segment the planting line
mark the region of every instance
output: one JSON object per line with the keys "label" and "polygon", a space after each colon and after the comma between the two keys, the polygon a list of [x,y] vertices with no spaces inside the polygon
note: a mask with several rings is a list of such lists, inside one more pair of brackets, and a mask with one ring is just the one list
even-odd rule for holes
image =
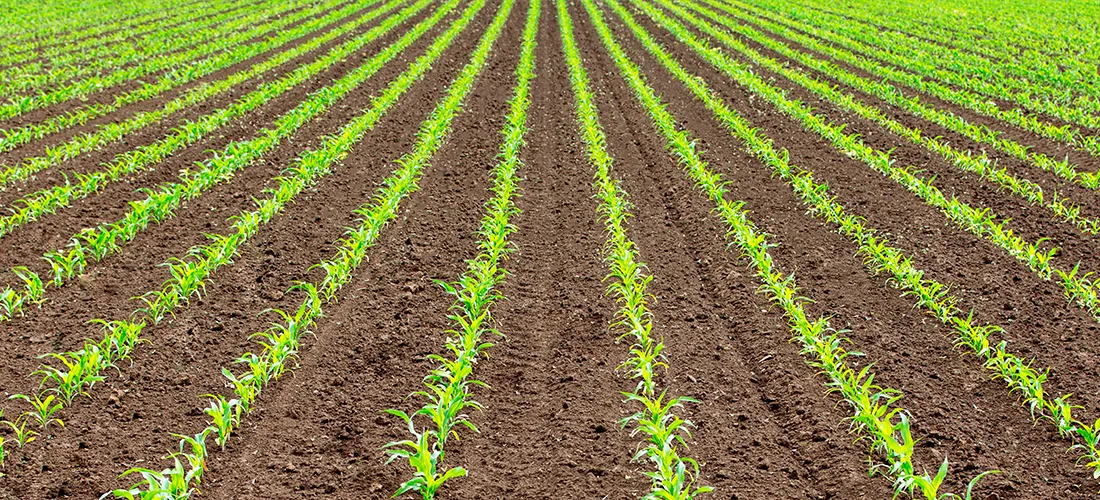
{"label": "planting line", "polygon": [[[265,24],[243,31],[237,30],[255,22],[276,15],[271,12],[261,12],[223,27],[224,29],[231,30],[231,34],[189,50],[149,60],[142,64],[127,68],[123,68],[104,76],[94,76],[77,81],[60,88],[39,92],[34,95],[16,98],[5,104],[0,105],[0,120],[10,119],[31,111],[78,98],[82,99],[95,92],[106,90],[123,83],[160,71],[186,70],[189,66],[202,61],[191,62],[199,57],[208,56],[230,49],[237,45],[272,32],[276,32],[290,25],[328,9],[331,4],[339,4],[344,0],[329,0],[329,2],[289,15],[279,17]],[[305,0],[296,0],[293,6],[309,3]]]}
{"label": "planting line", "polygon": [[[130,242],[151,223],[158,223],[174,215],[174,211],[188,201],[196,198],[215,185],[229,181],[236,173],[252,164],[302,127],[324,113],[336,102],[367,79],[411,44],[417,38],[410,36],[384,49],[376,56],[329,87],[315,93],[292,110],[275,120],[275,125],[260,131],[252,139],[235,141],[211,158],[199,163],[197,170],[184,172],[179,181],[165,183],[150,191],[144,200],[130,202],[130,210],[119,220],[83,230],[72,236],[66,248],[46,252],[43,257],[52,267],[51,275],[47,279],[25,267],[17,267],[12,271],[24,284],[23,291],[18,291],[9,286],[0,292],[0,322],[22,313],[26,305],[45,302],[44,291],[50,285],[60,287],[76,276],[82,275],[90,262],[100,261],[109,255],[122,252],[122,246]],[[306,79],[313,68],[322,68],[334,64],[388,33],[424,8],[431,0],[421,0],[358,37],[332,49],[324,56],[300,70]],[[376,17],[395,8],[407,0],[392,0],[371,14]]]}
{"label": "planting line", "polygon": [[[840,346],[846,340],[830,327],[826,318],[809,319],[803,305],[810,300],[800,295],[793,275],[784,276],[767,250],[776,245],[768,241],[768,236],[758,230],[749,218],[743,202],[732,203],[726,199],[727,191],[720,176],[710,170],[696,147],[697,140],[680,127],[677,118],[667,111],[658,94],[646,83],[643,75],[613,38],[600,13],[590,0],[583,0],[625,79],[652,120],[654,126],[666,140],[666,148],[684,169],[687,176],[716,206],[716,212],[730,229],[726,236],[750,261],[762,283],[760,290],[781,307],[809,365],[821,369],[828,379],[829,392],[838,392],[853,411],[851,419],[854,431],[871,441],[871,453],[884,456],[885,465],[872,465],[872,472],[883,467],[894,482],[895,496],[905,493],[933,499],[957,497],[937,491],[947,474],[948,462],[946,456],[935,476],[919,474],[913,460],[915,442],[911,434],[912,417],[901,407],[891,408],[902,396],[900,391],[875,385],[870,363],[857,371],[845,359],[852,353]],[[622,12],[626,11],[613,0],[605,0]],[[988,472],[971,480],[971,487]]]}
{"label": "planting line", "polygon": [[647,303],[651,296],[646,289],[652,276],[647,274],[645,264],[639,260],[635,244],[627,235],[625,221],[631,216],[626,192],[612,175],[613,159],[606,150],[606,136],[599,121],[598,112],[574,37],[572,22],[564,0],[556,0],[563,50],[569,71],[579,131],[585,143],[590,161],[595,168],[594,183],[599,212],[608,232],[608,241],[604,248],[604,259],[609,267],[608,293],[614,296],[620,307],[611,325],[624,331],[618,339],[631,338],[630,357],[618,367],[627,370],[637,383],[633,392],[624,392],[625,403],[641,404],[642,409],[619,422],[623,428],[632,426],[631,435],[644,434],[645,440],[634,456],[634,460],[645,458],[655,463],[656,472],[644,472],[651,481],[651,490],[645,499],[690,499],[713,490],[708,486],[695,486],[700,468],[694,459],[680,455],[680,447],[687,448],[684,436],[690,437],[691,422],[684,420],[675,413],[686,404],[698,401],[684,396],[667,398],[668,387],[659,390],[655,379],[660,369],[667,366],[663,340],[654,337],[652,315]]}
{"label": "planting line", "polygon": [[[246,353],[236,361],[249,367],[240,377],[227,368],[222,369],[238,398],[227,400],[219,395],[211,395],[211,405],[205,412],[212,417],[212,424],[193,437],[181,436],[180,451],[168,455],[175,465],[161,472],[140,468],[132,469],[123,474],[139,473],[145,480],[128,490],[117,490],[103,495],[129,499],[146,498],[153,494],[186,495],[197,485],[206,469],[207,449],[206,438],[211,435],[223,447],[266,385],[294,367],[286,364],[297,356],[301,338],[322,314],[321,307],[335,299],[337,292],[353,278],[353,273],[366,258],[366,250],[373,246],[385,225],[396,217],[400,202],[418,188],[417,183],[431,156],[429,149],[437,149],[444,135],[438,113],[433,113],[421,129],[416,152],[406,156],[408,163],[397,162],[398,168],[386,179],[375,198],[355,211],[361,218],[358,226],[350,229],[336,244],[339,250],[331,260],[324,260],[314,266],[325,270],[327,276],[318,283],[299,283],[291,290],[302,290],[308,295],[296,312],[275,311],[286,321],[253,336],[260,337],[261,354]],[[354,120],[338,135],[329,137],[322,149],[305,152],[300,158],[299,168],[327,169],[347,156],[350,149],[377,119],[374,111],[388,101],[394,101],[399,87],[418,79],[461,32],[484,5],[485,0],[475,0],[451,29],[438,37],[429,52],[420,58],[379,97],[374,100],[372,110]],[[473,54],[472,59],[486,57],[500,25],[507,19],[512,0],[506,0]],[[471,76],[461,77],[455,82],[471,81],[476,72]],[[434,147],[424,145],[428,142],[437,142]]]}
{"label": "planting line", "polygon": [[[376,3],[359,1],[321,18],[309,21],[261,42],[238,47],[164,76],[154,83],[148,83],[137,89],[118,95],[111,104],[94,103],[80,107],[63,115],[58,115],[39,122],[0,131],[0,152],[9,151],[19,146],[75,126],[83,125],[94,119],[118,110],[124,106],[155,97],[166,91],[188,83],[232,65],[266,53],[296,39],[301,38],[353,14],[364,6]],[[225,89],[224,84],[217,82],[199,84],[164,106],[163,110],[146,113],[139,112],[132,118],[120,123],[109,123],[99,127],[106,138],[88,138],[83,134],[71,142],[90,142],[94,148],[116,137],[151,123],[152,116],[164,117],[179,110],[203,101]],[[36,159],[34,165],[5,167],[0,176],[0,188],[13,179],[21,179],[54,163],[65,159],[82,151],[82,146],[63,147],[48,164]],[[310,50],[299,50],[295,47],[226,79],[238,83],[245,78],[252,78]],[[340,26],[316,38],[324,41],[315,43],[313,39],[302,44],[314,48],[338,36],[329,33],[343,34],[349,31]],[[26,172],[16,173],[12,169],[22,169]],[[49,149],[46,156],[51,156]]]}
{"label": "planting line", "polygon": [[[919,99],[907,97],[891,84],[860,77],[832,63],[794,49],[739,23],[732,19],[689,0],[678,0],[679,4],[685,5],[725,27],[843,83],[882,100],[920,118],[965,136],[978,143],[990,146],[997,150],[1017,158],[1030,165],[1094,191],[1100,191],[1100,173],[1083,171],[1080,167],[1071,163],[1068,158],[1058,161],[1043,153],[1029,151],[1029,147],[1013,140],[1000,137],[1001,132],[990,129],[983,125],[976,125],[953,113],[923,104]],[[722,44],[755,58],[764,58],[760,54],[740,41],[714,28],[710,23],[700,24],[689,21],[705,32],[718,38],[720,32]],[[683,8],[677,5],[668,7],[679,13]]]}
{"label": "planting line", "polygon": [[[120,140],[128,135],[176,113],[227,92],[237,85],[257,77],[291,60],[314,50],[323,44],[350,32],[377,17],[377,13],[372,11],[299,45],[218,81],[205,83],[166,103],[159,110],[139,112],[124,121],[108,123],[98,127],[95,131],[75,135],[72,139],[59,145],[47,147],[43,155],[27,158],[15,165],[0,165],[0,190],[4,190],[11,183],[25,180],[37,173],[88,152],[94,151]],[[263,43],[265,49],[275,48],[287,42],[307,35],[360,10],[375,4],[380,0],[358,0],[353,4],[326,16],[301,25]],[[19,130],[9,130],[6,138],[0,141],[0,151],[6,146],[11,148],[53,132],[49,122],[40,124],[30,124]],[[21,129],[27,133],[17,135]]]}
{"label": "planting line", "polygon": [[[1072,410],[1080,407],[1069,403],[1069,394],[1051,399],[1043,386],[1050,369],[1034,369],[1031,362],[1009,352],[1007,341],[996,342],[992,337],[1005,331],[1001,326],[977,322],[972,311],[968,314],[958,307],[959,299],[950,293],[948,285],[925,277],[926,272],[913,266],[912,258],[899,249],[889,245],[889,241],[876,230],[865,225],[866,219],[848,213],[825,184],[816,182],[811,171],[791,164],[786,151],[776,150],[773,141],[727,105],[724,98],[707,86],[704,80],[686,70],[634,20],[633,16],[613,0],[607,1],[644,46],[664,67],[713,112],[716,119],[756,157],[787,183],[811,213],[833,224],[838,233],[855,243],[866,267],[872,275],[888,274],[887,283],[900,289],[913,298],[916,305],[955,330],[954,346],[968,348],[981,359],[985,368],[1008,386],[1010,394],[1019,391],[1021,404],[1030,410],[1033,420],[1051,422],[1063,438],[1070,439],[1096,477],[1100,477],[1100,423],[1090,425],[1072,416]],[[720,183],[720,177],[704,169],[700,173]]]}
{"label": "planting line", "polygon": [[[479,253],[468,262],[468,270],[454,283],[440,283],[455,299],[450,309],[454,314],[448,315],[453,329],[447,330],[446,348],[453,356],[453,360],[433,353],[429,358],[439,363],[423,381],[427,391],[418,391],[413,394],[429,401],[410,415],[396,408],[385,411],[404,420],[412,438],[388,443],[382,447],[390,457],[387,463],[404,458],[413,470],[413,477],[400,485],[394,496],[415,492],[430,500],[448,479],[466,476],[467,472],[463,467],[444,468],[446,442],[452,435],[458,440],[457,428],[462,425],[476,432],[477,428],[463,412],[468,408],[482,410],[483,406],[472,399],[471,387],[484,384],[470,378],[482,352],[494,344],[482,340],[486,334],[501,334],[493,326],[491,307],[503,297],[497,288],[507,274],[501,263],[514,248],[507,238],[516,229],[509,221],[510,216],[519,213],[513,202],[517,181],[516,172],[520,166],[519,154],[524,142],[530,86],[534,76],[534,52],[540,17],[540,0],[531,0],[523,35],[520,58],[515,71],[517,81],[502,135],[501,160],[491,172],[493,197],[485,204],[486,213],[477,232]],[[451,130],[451,123],[485,63],[493,41],[489,41],[452,86],[448,94],[421,128],[422,141],[397,163],[427,163]],[[417,431],[414,419],[417,415],[430,419],[423,431]],[[489,29],[494,39],[498,36],[504,21],[503,17]],[[506,0],[508,11],[513,0]]]}
{"label": "planting line", "polygon": [[[960,228],[988,240],[1022,263],[1040,278],[1048,281],[1057,276],[1068,301],[1087,311],[1100,323],[1100,280],[1090,280],[1092,273],[1080,274],[1080,263],[1068,272],[1058,268],[1051,263],[1057,248],[1044,251],[1039,248],[1044,239],[1031,243],[1017,235],[1002,222],[998,222],[998,216],[988,207],[978,209],[953,197],[949,198],[929,181],[914,173],[914,167],[897,167],[887,153],[867,146],[856,134],[844,134],[844,127],[815,114],[808,106],[786,97],[782,91],[772,86],[723,52],[710,46],[694,37],[683,24],[659,12],[650,11],[653,7],[643,0],[636,0],[636,5],[642,6],[650,16],[717,69],[775,106],[778,110],[799,122],[803,127],[820,135],[846,156],[862,161],[877,172],[904,187],[930,206],[934,207]],[[713,36],[726,39],[730,37],[678,7],[662,0],[658,1]]]}
{"label": "planting line", "polygon": [[[1073,86],[1077,85],[1075,78],[1095,78],[1097,67],[1096,59],[1077,53],[1075,57],[1063,57],[1053,64],[1050,55],[1027,49],[1021,50],[1010,45],[995,46],[1004,42],[999,38],[1007,36],[1011,37],[1011,33],[999,32],[996,37],[986,38],[980,42],[971,38],[960,43],[955,35],[960,25],[952,25],[950,34],[934,33],[930,35],[917,23],[903,24],[900,28],[896,18],[889,21],[873,16],[869,21],[865,15],[852,13],[841,14],[824,7],[803,5],[803,7],[848,20],[866,24],[877,30],[884,28],[906,38],[915,38],[917,43],[930,44],[944,47],[948,50],[964,54],[971,53],[975,56],[994,59],[994,64],[1004,72],[1009,72],[1023,78],[1064,85]],[[1059,55],[1074,51],[1059,50]]]}

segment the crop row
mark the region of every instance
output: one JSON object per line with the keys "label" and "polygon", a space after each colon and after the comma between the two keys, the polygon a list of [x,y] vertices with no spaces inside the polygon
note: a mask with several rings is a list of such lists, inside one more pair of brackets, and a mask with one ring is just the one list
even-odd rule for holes
{"label": "crop row", "polygon": [[[695,38],[681,23],[662,14],[661,19],[675,36],[691,48],[710,64],[742,86],[771,103],[782,113],[801,123],[806,129],[819,135],[846,156],[859,160],[884,176],[894,181],[940,212],[959,227],[989,241],[1025,265],[1041,279],[1058,282],[1070,303],[1078,305],[1100,321],[1100,295],[1089,272],[1080,272],[1080,264],[1068,270],[1057,267],[1053,261],[1058,248],[1040,249],[1043,240],[1032,242],[1018,235],[989,208],[977,208],[954,197],[948,197],[929,180],[917,173],[915,168],[897,166],[888,153],[868,146],[857,135],[844,133],[845,127],[815,113],[805,104],[787,98],[783,92],[765,81],[726,53]],[[657,1],[723,44],[738,44],[737,40],[678,6],[662,0]]]}
{"label": "crop row", "polygon": [[[790,68],[732,39],[726,44],[754,62],[785,77],[826,101],[875,123],[916,145],[938,154],[948,163],[966,172],[974,173],[1030,203],[1050,210],[1054,216],[1071,223],[1084,232],[1095,235],[1100,229],[1100,219],[1082,215],[1080,206],[1053,190],[1045,192],[1038,184],[1010,173],[1003,167],[998,167],[986,154],[975,155],[969,151],[962,151],[951,145],[944,139],[923,132],[918,128],[905,125],[889,117],[880,109],[859,100],[851,93],[845,92],[832,85]],[[875,83],[856,77],[853,87],[873,95],[899,96],[890,101],[902,101],[903,105],[921,117],[930,117],[935,124],[950,124],[950,129],[968,131],[967,135],[983,137],[995,137],[995,133],[975,127],[954,115],[930,108],[916,100],[902,96],[891,90],[880,92],[867,88]],[[740,26],[728,18],[686,0],[684,3],[702,14],[717,20],[724,26],[734,29],[780,52],[803,60],[802,55]],[[1082,182],[1091,186],[1100,180],[1092,174],[1073,171],[1068,163],[1052,166],[1055,162],[1044,155],[1030,152],[1043,160],[1037,164],[1061,171],[1068,171],[1067,175],[1082,178]],[[821,70],[837,68],[832,65],[815,66]],[[1017,144],[1011,147],[1027,151]],[[714,6],[718,3],[706,0]]]}
{"label": "crop row", "polygon": [[[690,1],[680,2],[723,26],[839,81],[844,84],[885,101],[912,115],[964,136],[979,144],[986,145],[1017,158],[1035,167],[1072,181],[1088,189],[1100,190],[1100,174],[1089,172],[1071,163],[1069,159],[1057,160],[1045,154],[1034,151],[1014,140],[1001,137],[1001,132],[993,130],[983,125],[976,125],[953,113],[923,103],[918,99],[906,96],[890,84],[861,77],[836,65],[799,51],[793,50],[787,45],[764,36],[732,19]],[[742,42],[726,44],[744,53]],[[713,0],[707,2],[717,4]]]}
{"label": "crop row", "polygon": [[[176,152],[201,140],[220,128],[253,111],[338,62],[340,58],[324,57],[298,69],[278,80],[263,84],[259,88],[240,98],[231,105],[214,111],[194,121],[186,121],[163,138],[155,142],[118,155],[114,161],[105,165],[103,169],[87,173],[75,173],[62,184],[36,192],[17,201],[21,206],[13,207],[13,214],[0,217],[0,237],[10,234],[13,230],[44,215],[70,205],[73,201],[95,194],[109,184],[134,173],[142,171],[158,163]],[[330,56],[363,40],[359,38],[330,52]],[[364,3],[372,3],[378,0],[360,0]]]}
{"label": "crop row", "polygon": [[[1023,78],[1071,88],[1076,88],[1075,81],[1096,85],[1097,57],[1081,55],[1074,46],[1064,46],[1056,53],[1060,55],[1077,54],[1077,57],[1059,57],[1055,60],[1049,55],[1035,49],[1009,42],[1022,26],[1041,21],[1054,11],[1048,8],[1042,15],[1031,15],[1029,21],[1016,25],[1010,30],[996,30],[977,38],[974,34],[966,33],[968,26],[973,26],[981,23],[960,22],[947,27],[906,18],[902,15],[861,12],[845,9],[836,9],[834,5],[804,4],[804,8],[828,14],[831,19],[848,24],[865,24],[877,30],[889,31],[893,36],[914,40],[916,44],[942,46],[958,54],[972,54],[988,59],[997,64],[1001,72]],[[1001,12],[1014,7],[1012,3],[1003,3]],[[1044,41],[1054,41],[1054,36],[1044,36]],[[927,19],[925,14],[918,18]]]}
{"label": "crop row", "polygon": [[[645,438],[634,457],[635,461],[644,458],[654,463],[656,471],[644,473],[651,481],[651,490],[646,499],[679,499],[688,500],[712,490],[709,486],[695,486],[699,470],[696,460],[680,454],[680,448],[687,446],[684,438],[689,436],[692,423],[678,416],[677,412],[696,400],[686,396],[671,397],[666,388],[659,390],[657,379],[660,369],[666,367],[665,343],[653,333],[653,315],[647,304],[652,298],[646,289],[652,278],[639,258],[636,246],[627,233],[626,220],[630,217],[628,195],[612,172],[613,159],[606,149],[606,135],[600,123],[594,96],[574,36],[571,18],[564,0],[557,0],[557,7],[563,51],[569,71],[579,129],[587,149],[590,162],[595,169],[593,186],[600,216],[607,232],[607,241],[604,247],[604,260],[610,270],[604,281],[609,281],[608,294],[614,297],[619,308],[610,326],[622,332],[618,340],[629,338],[632,342],[629,358],[620,365],[636,382],[635,390],[624,392],[626,401],[642,408],[619,423],[623,428],[631,427],[631,436],[642,434]],[[622,58],[621,49],[611,43],[607,46]],[[585,1],[585,7],[591,9],[591,4]]]}
{"label": "crop row", "polygon": [[[19,70],[57,66],[61,62],[73,63],[84,60],[86,56],[100,56],[112,54],[115,49],[125,50],[127,44],[156,39],[159,35],[220,14],[226,9],[233,7],[227,2],[212,1],[206,4],[196,3],[174,10],[162,11],[162,15],[154,17],[139,25],[132,25],[118,28],[100,36],[92,36],[68,41],[58,40],[48,46],[35,49],[19,49],[9,48],[0,55],[0,65],[5,68],[0,74],[6,76],[10,70]],[[253,1],[243,5],[256,3]]]}
{"label": "crop row", "polygon": [[1043,387],[1049,370],[1032,369],[1032,363],[1009,352],[1006,341],[997,342],[990,337],[1003,331],[1002,327],[975,321],[973,312],[966,314],[957,306],[959,299],[951,295],[948,286],[925,277],[925,272],[914,267],[911,258],[898,249],[890,246],[888,240],[859,217],[848,214],[826,185],[815,181],[811,171],[791,164],[785,151],[776,150],[772,141],[735,111],[727,106],[721,96],[710,89],[702,79],[688,72],[640,27],[629,13],[615,2],[610,4],[643,45],[660,61],[662,65],[714,113],[715,118],[755,156],[787,183],[813,214],[833,224],[839,233],[851,239],[859,248],[858,253],[864,256],[864,264],[872,274],[885,274],[889,276],[887,282],[904,290],[921,308],[955,330],[955,345],[969,348],[983,360],[985,368],[1007,384],[1011,392],[1018,392],[1022,396],[1021,403],[1030,410],[1035,418],[1045,420],[1056,426],[1060,434],[1073,440],[1090,468],[1100,468],[1099,427],[1074,418],[1069,395],[1050,399]]}
{"label": "crop row", "polygon": [[[1042,83],[1023,79],[1011,80],[1001,70],[1001,66],[963,52],[947,50],[931,44],[922,44],[918,41],[891,51],[886,50],[898,38],[884,36],[873,30],[866,30],[866,34],[842,32],[856,41],[815,26],[807,26],[774,14],[763,14],[746,7],[757,16],[749,16],[740,11],[729,12],[770,31],[877,76],[902,84],[1051,139],[1065,143],[1094,155],[1100,155],[1100,146],[1096,137],[1073,127],[1073,123],[1087,127],[1095,127],[1100,121],[1096,114],[1100,106],[1100,100],[1085,97],[1075,98],[1070,90],[1082,88],[1080,82],[1067,88],[1048,89]],[[990,101],[990,97],[1016,104],[1033,112],[1029,113],[1020,109],[1003,109],[995,102]],[[1070,125],[1058,125],[1036,113],[1043,113],[1063,120]],[[814,34],[831,44],[825,44],[798,31]],[[851,25],[830,25],[838,32]],[[868,59],[867,54],[887,64],[878,64]],[[730,2],[726,5],[741,9],[743,4]],[[921,76],[939,80],[944,83],[928,80]]]}
{"label": "crop row", "polygon": [[[44,120],[0,131],[0,153],[73,127],[84,125],[95,119],[116,111],[127,105],[154,98],[167,91],[191,82],[237,63],[259,56],[335,23],[372,3],[355,2],[323,17],[306,22],[260,42],[241,46],[161,76],[156,82],[145,83],[139,88],[120,94],[110,104],[92,103]],[[18,165],[4,166],[0,176],[0,189],[15,180],[24,179],[35,173],[81,153],[102,147],[150,124],[226,91],[231,86],[255,77],[309,51],[292,49],[217,82],[207,82],[199,85],[155,111],[135,113],[129,120],[101,125],[95,132],[80,134],[70,141],[53,148],[48,148],[42,157],[28,158]],[[351,28],[339,26],[319,36],[303,45],[314,49],[336,37],[350,32]],[[353,22],[351,27],[361,24]]]}
{"label": "crop row", "polygon": [[[4,25],[5,42],[4,53],[33,50],[47,46],[90,39],[102,34],[124,30],[160,19],[174,12],[183,11],[188,12],[187,7],[192,6],[203,7],[206,2],[143,2],[127,5],[118,10],[119,2],[101,1],[99,5],[93,5],[83,2],[48,4],[39,4],[13,0],[0,4],[11,21]],[[77,12],[65,11],[66,7]]]}

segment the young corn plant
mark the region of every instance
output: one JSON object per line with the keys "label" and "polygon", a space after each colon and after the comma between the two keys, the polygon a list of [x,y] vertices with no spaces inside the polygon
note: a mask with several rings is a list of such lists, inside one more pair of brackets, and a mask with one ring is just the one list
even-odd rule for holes
{"label": "young corn plant", "polygon": [[[666,140],[666,148],[681,165],[687,176],[716,206],[716,212],[729,228],[727,238],[751,264],[761,282],[760,292],[765,294],[783,311],[808,363],[826,375],[828,392],[838,394],[851,408],[854,414],[849,419],[852,430],[870,443],[870,454],[880,456],[882,461],[872,468],[872,472],[881,470],[893,480],[895,493],[935,499],[954,498],[954,494],[940,494],[939,489],[947,472],[946,460],[935,477],[918,471],[913,462],[914,443],[909,413],[893,405],[901,399],[901,391],[875,384],[870,364],[857,371],[848,363],[847,358],[856,354],[842,347],[847,340],[830,327],[826,318],[810,319],[803,306],[809,299],[800,295],[793,275],[783,276],[768,250],[774,246],[766,235],[756,229],[742,203],[727,201],[725,184],[717,173],[710,170],[689,133],[680,128],[679,121],[666,108],[661,98],[646,82],[644,76],[614,39],[599,10],[590,0],[584,0],[591,18],[620,72],[651,119],[655,128]],[[702,90],[703,81],[685,72],[638,24],[630,13],[614,0],[605,0],[649,51],[668,69],[686,83]],[[665,25],[661,17],[650,14],[659,25]],[[647,13],[656,11],[644,4]],[[975,484],[984,474],[970,482]]]}
{"label": "young corn plant", "polygon": [[[637,250],[627,234],[625,224],[630,215],[627,194],[612,175],[612,159],[605,149],[606,139],[574,36],[572,20],[564,0],[558,0],[557,5],[561,41],[569,72],[578,124],[591,162],[595,168],[594,183],[600,214],[608,234],[603,256],[609,268],[608,292],[620,307],[610,327],[624,331],[618,339],[631,338],[630,357],[619,366],[638,382],[633,392],[624,392],[625,402],[639,404],[643,409],[619,422],[623,428],[632,427],[631,436],[646,435],[634,456],[635,460],[647,459],[656,466],[656,472],[645,472],[651,481],[651,491],[644,497],[648,500],[689,500],[712,491],[712,487],[696,485],[700,467],[695,460],[681,455],[680,450],[688,448],[684,436],[690,437],[691,424],[674,413],[696,400],[686,397],[667,397],[667,389],[658,390],[657,376],[660,369],[666,367],[663,341],[653,335],[652,314],[648,306],[651,296],[646,289],[652,277],[645,272],[645,265],[638,260]],[[608,31],[595,7],[587,0],[584,5],[612,56],[620,55],[621,51],[608,37]]]}
{"label": "young corn plant", "polygon": [[60,419],[55,417],[55,414],[61,410],[64,405],[60,402],[54,403],[56,395],[48,395],[43,399],[40,395],[30,396],[20,394],[16,394],[9,397],[9,399],[19,399],[31,404],[33,411],[23,413],[29,419],[34,419],[41,429],[46,429],[50,423],[56,423],[64,427],[64,422]]}

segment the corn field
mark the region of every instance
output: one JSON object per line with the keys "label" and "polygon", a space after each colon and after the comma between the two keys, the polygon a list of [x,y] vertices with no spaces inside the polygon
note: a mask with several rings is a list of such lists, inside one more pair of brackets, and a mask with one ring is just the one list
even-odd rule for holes
{"label": "corn field", "polygon": [[161,0],[0,0],[0,321],[0,499],[604,498],[653,500],[830,498],[935,500],[1097,498],[1100,490],[1100,146],[1100,9],[1087,3],[968,0],[795,0]]}

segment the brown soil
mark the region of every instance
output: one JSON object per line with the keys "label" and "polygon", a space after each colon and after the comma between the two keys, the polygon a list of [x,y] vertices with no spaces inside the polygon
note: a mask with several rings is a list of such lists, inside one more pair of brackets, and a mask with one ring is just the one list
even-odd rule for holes
{"label": "brown soil", "polygon": [[[359,270],[304,341],[296,370],[270,385],[224,451],[213,444],[201,495],[214,499],[388,498],[410,474],[406,463],[384,464],[383,444],[406,437],[402,423],[382,410],[414,406],[408,396],[433,366],[428,354],[442,353],[451,299],[433,280],[455,280],[476,251],[476,237],[514,78],[527,2],[518,2],[451,135]],[[725,238],[725,227],[665,150],[660,136],[611,61],[579,2],[570,8],[618,176],[634,207],[628,230],[651,274],[655,327],[666,343],[669,368],[660,381],[673,393],[699,399],[681,413],[696,425],[684,454],[700,460],[702,483],[716,487],[707,499],[890,499],[890,480],[867,474],[867,444],[848,432],[848,413],[800,353],[782,316],[757,290],[758,280]],[[617,423],[636,409],[621,400],[632,385],[616,368],[629,353],[608,327],[617,305],[605,293],[604,233],[592,194],[592,170],[578,132],[554,3],[544,0],[515,232],[495,318],[502,334],[473,375],[490,386],[475,391],[485,409],[470,416],[481,431],[448,443],[447,462],[471,473],[444,486],[439,498],[639,498],[648,491],[650,463],[631,460],[639,441]],[[309,265],[329,256],[336,241],[416,138],[416,131],[474,48],[500,2],[490,2],[438,62],[334,172],[261,229],[234,261],[211,277],[205,295],[144,334],[150,342],[60,415],[65,421],[22,450],[9,443],[0,498],[91,498],[138,480],[116,476],[130,467],[163,468],[179,434],[194,434],[206,425],[204,393],[229,394],[219,370],[256,345],[248,337],[274,319],[262,310],[295,307],[301,296],[283,291],[296,281],[320,277]],[[952,464],[947,486],[954,492],[984,469],[1003,472],[981,482],[979,499],[1092,498],[1097,487],[1046,423],[1034,425],[1027,410],[973,358],[952,348],[951,332],[864,268],[853,245],[813,215],[637,43],[610,9],[604,13],[620,42],[730,185],[730,197],[745,201],[754,222],[780,245],[771,251],[782,270],[794,273],[814,315],[828,315],[877,372],[875,382],[903,391],[919,442],[916,462],[934,469],[946,456]],[[1087,416],[1099,409],[1097,351],[1088,345],[1099,325],[1084,312],[1066,303],[1057,284],[1041,280],[992,245],[955,227],[902,188],[835,149],[716,71],[641,15],[642,25],[805,168],[830,185],[840,202],[886,234],[933,278],[946,282],[979,319],[1003,325],[1013,352],[1051,368],[1048,393],[1072,392]],[[75,348],[97,332],[89,318],[124,318],[140,304],[129,297],[157,287],[168,275],[158,264],[230,226],[226,218],[246,208],[295,156],[357,115],[458,14],[454,14],[327,113],[257,163],[191,203],[71,284],[48,292],[49,303],[1,326],[0,392],[31,392],[38,354]],[[82,227],[120,217],[134,188],[160,183],[233,140],[247,138],[314,91],[361,63],[355,56],[153,169],[0,240],[0,266],[29,265]],[[1100,269],[1094,242],[877,128],[842,112],[777,76],[774,83],[833,119],[847,122],[874,147],[897,148],[894,156],[938,176],[942,188],[1013,218],[1014,228],[1029,238],[1052,236],[1066,251],[1060,263],[1082,260]],[[69,168],[91,170],[102,158],[154,140],[167,129],[157,125],[116,148],[72,161]],[[372,55],[426,15],[426,11],[363,51]],[[228,96],[180,116],[192,117],[229,103]],[[26,186],[49,186],[49,173]],[[103,119],[120,120],[139,106]],[[291,63],[264,78],[292,70]]]}

